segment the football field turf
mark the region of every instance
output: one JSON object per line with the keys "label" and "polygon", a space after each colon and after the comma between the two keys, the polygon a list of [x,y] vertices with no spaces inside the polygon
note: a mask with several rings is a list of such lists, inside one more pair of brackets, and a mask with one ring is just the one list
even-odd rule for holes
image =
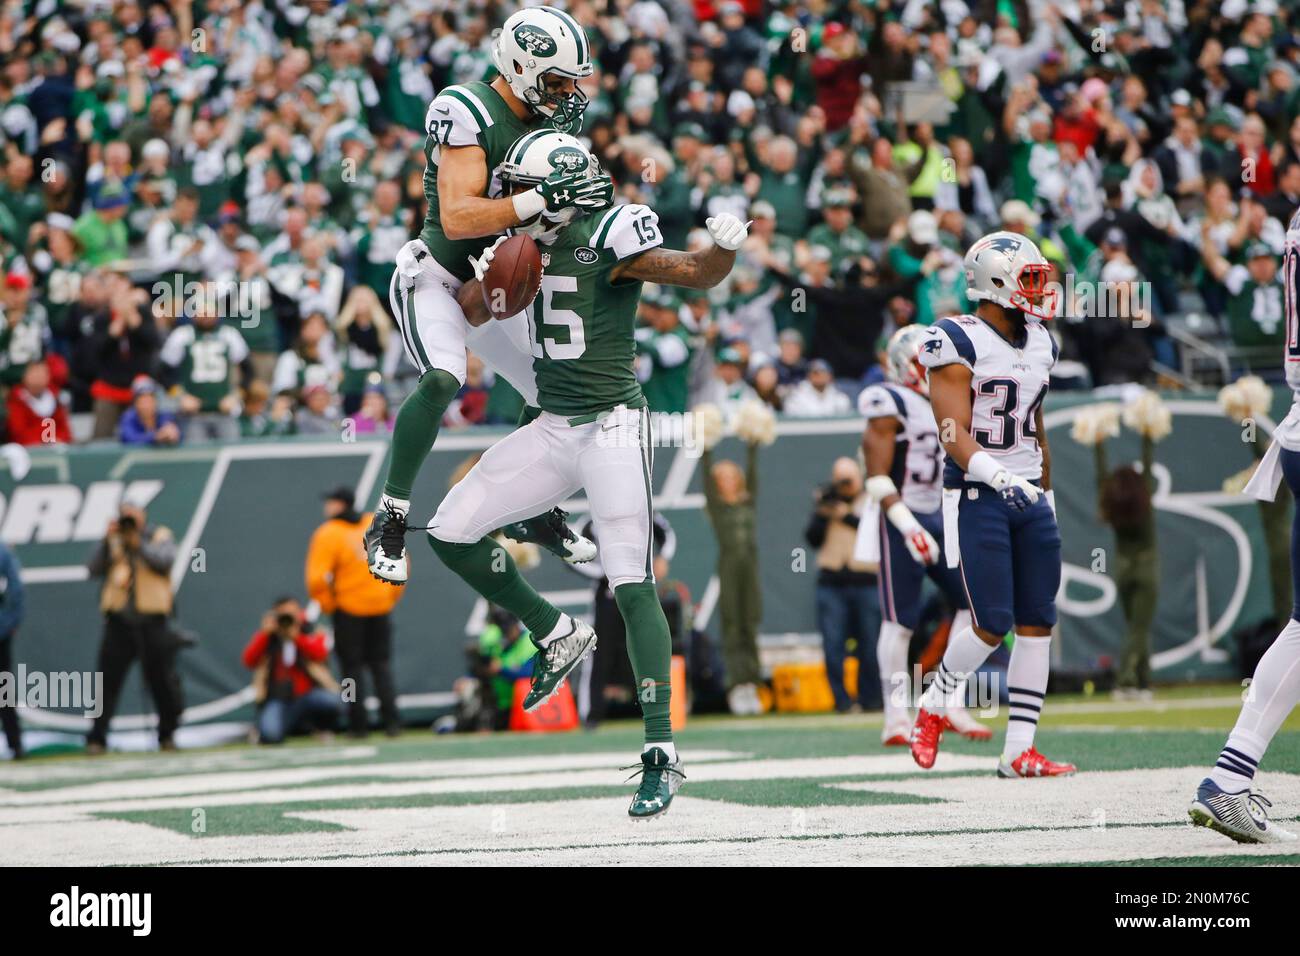
{"label": "football field turf", "polygon": [[[1226,865],[1300,863],[1298,844],[1247,848],[1187,823],[1186,806],[1237,714],[1239,688],[1223,685],[1162,692],[1153,704],[1115,703],[1106,699],[1052,698],[1037,743],[1048,756],[1078,763],[1076,778],[1005,782],[993,776],[1003,717],[989,721],[999,732],[993,743],[970,743],[947,735],[935,770],[919,771],[904,750],[880,747],[878,716],[790,716],[693,718],[678,737],[688,779],[665,818],[640,825],[627,820],[625,809],[635,785],[623,781],[640,747],[639,725],[623,721],[590,733],[437,737],[425,732],[323,744],[309,739],[280,748],[234,746],[170,754],[44,757],[0,769],[0,864],[44,865],[235,864],[699,864],[738,865],[899,864],[903,865],[1102,864]],[[1300,718],[1293,714],[1269,750],[1258,783],[1275,804],[1273,816],[1286,827],[1300,815]]]}

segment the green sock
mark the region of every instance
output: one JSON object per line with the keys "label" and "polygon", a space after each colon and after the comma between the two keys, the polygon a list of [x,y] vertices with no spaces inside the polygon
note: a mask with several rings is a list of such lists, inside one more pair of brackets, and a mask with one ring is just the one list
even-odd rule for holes
{"label": "green sock", "polygon": [[559,623],[561,612],[538,594],[519,572],[508,552],[498,541],[486,536],[471,544],[445,542],[429,534],[431,546],[442,562],[485,599],[515,615],[537,640],[546,637]]}
{"label": "green sock", "polygon": [[439,369],[434,369],[424,375],[413,392],[404,401],[396,417],[391,442],[390,460],[384,493],[393,498],[409,500],[417,475],[436,439],[444,412],[461,387],[454,375]]}
{"label": "green sock", "polygon": [[671,634],[653,582],[620,584],[615,590],[615,599],[625,623],[627,650],[637,683],[637,695],[643,714],[646,743],[673,742],[670,710],[671,692]]}

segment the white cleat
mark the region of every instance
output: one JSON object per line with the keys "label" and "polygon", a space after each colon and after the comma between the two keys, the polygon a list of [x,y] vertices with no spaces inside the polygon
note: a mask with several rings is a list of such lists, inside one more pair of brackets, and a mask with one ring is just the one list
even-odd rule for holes
{"label": "white cleat", "polygon": [[888,719],[882,728],[881,741],[883,746],[909,746],[912,726],[912,719],[905,714],[900,717]]}
{"label": "white cleat", "polygon": [[946,729],[950,730],[969,740],[980,741],[991,740],[993,735],[990,729],[972,717],[964,707],[949,706],[946,712]]}
{"label": "white cleat", "polygon": [[1268,820],[1267,809],[1273,805],[1261,792],[1248,789],[1233,793],[1224,792],[1212,779],[1207,777],[1200,784],[1187,812],[1194,825],[1212,829],[1239,843],[1255,844],[1292,842],[1297,840],[1297,835],[1276,825]]}
{"label": "white cleat", "polygon": [[568,553],[563,556],[563,560],[571,564],[580,564],[589,562],[597,556],[597,547],[594,541],[573,531],[573,539],[564,541],[563,546]]}

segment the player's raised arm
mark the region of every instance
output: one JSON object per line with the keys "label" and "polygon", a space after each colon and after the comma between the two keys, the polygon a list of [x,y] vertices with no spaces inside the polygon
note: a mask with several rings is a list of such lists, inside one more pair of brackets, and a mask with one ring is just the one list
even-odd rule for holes
{"label": "player's raised arm", "polygon": [[747,225],[729,213],[708,219],[706,225],[715,245],[695,252],[688,252],[657,247],[620,262],[611,272],[611,281],[630,279],[698,289],[711,289],[728,274],[734,264],[736,251],[748,236]]}

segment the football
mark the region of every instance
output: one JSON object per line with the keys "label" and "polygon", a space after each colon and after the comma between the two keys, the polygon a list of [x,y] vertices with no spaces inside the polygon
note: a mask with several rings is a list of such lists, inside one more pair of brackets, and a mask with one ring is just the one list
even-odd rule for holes
{"label": "football", "polygon": [[542,258],[536,242],[529,235],[516,235],[509,238],[495,249],[494,257],[482,282],[482,290],[485,306],[494,318],[501,319],[516,315],[530,304],[538,293],[542,276]]}

